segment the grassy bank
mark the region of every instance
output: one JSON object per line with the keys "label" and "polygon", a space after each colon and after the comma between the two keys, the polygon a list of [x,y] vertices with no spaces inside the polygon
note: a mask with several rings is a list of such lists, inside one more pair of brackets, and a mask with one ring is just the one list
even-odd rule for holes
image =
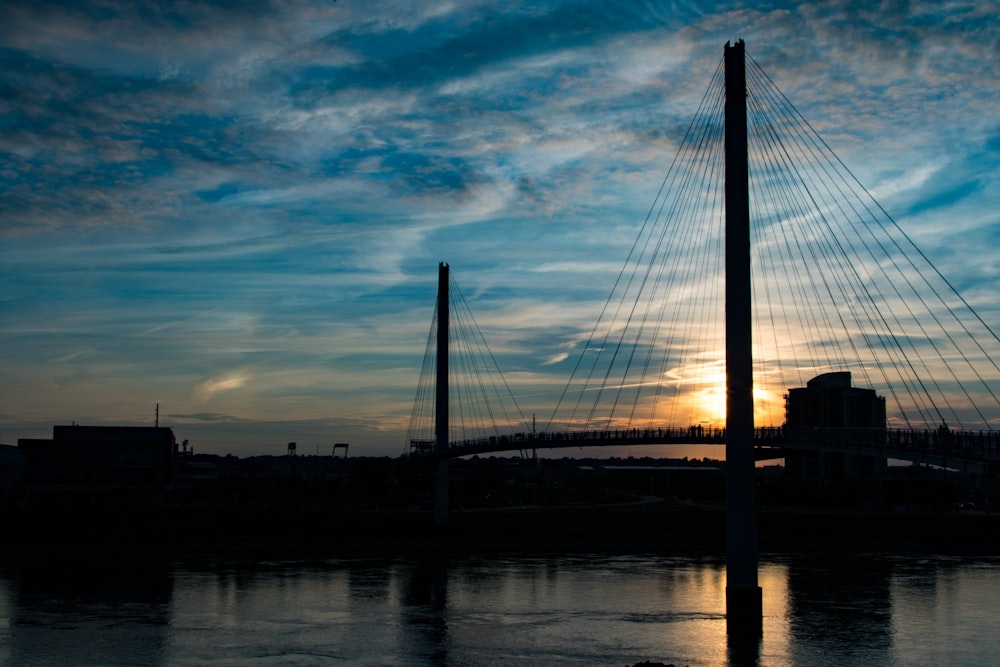
{"label": "grassy bank", "polygon": [[[404,555],[426,550],[573,552],[610,551],[723,554],[726,546],[723,509],[664,504],[633,507],[606,506],[550,509],[516,509],[482,512],[453,512],[446,527],[435,527],[430,512],[362,510],[342,507],[80,508],[8,510],[4,513],[5,553],[69,549],[174,551],[221,550],[304,550],[329,554],[377,552]],[[757,515],[760,552],[913,552],[1000,555],[1000,514],[902,514],[764,509]]]}

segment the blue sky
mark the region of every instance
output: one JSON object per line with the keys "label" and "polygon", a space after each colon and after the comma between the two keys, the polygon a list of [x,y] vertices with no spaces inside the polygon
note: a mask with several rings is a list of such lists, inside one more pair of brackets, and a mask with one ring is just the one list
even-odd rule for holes
{"label": "blue sky", "polygon": [[1000,324],[997,239],[1000,230],[1000,5],[996,2],[721,2],[404,2],[373,0],[150,3],[6,1],[0,13],[0,290],[0,442],[48,435],[53,423],[149,424],[159,402],[161,420],[201,451],[242,455],[282,452],[292,439],[306,452],[350,441],[353,454],[400,454],[434,306],[438,261],[448,261],[490,344],[534,390],[518,397],[522,410],[543,412],[570,372],[558,359],[571,339],[590,329],[728,41],[743,38],[748,51],[865,185],[995,330]]}

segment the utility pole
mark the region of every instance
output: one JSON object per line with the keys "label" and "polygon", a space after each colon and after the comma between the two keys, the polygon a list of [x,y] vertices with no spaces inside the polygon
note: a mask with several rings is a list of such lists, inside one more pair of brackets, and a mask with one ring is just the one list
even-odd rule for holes
{"label": "utility pole", "polygon": [[762,626],[762,591],[758,584],[757,525],[755,480],[752,356],[751,278],[746,87],[744,41],[738,40],[734,45],[725,45],[725,132],[726,288],[725,293],[727,397],[726,441],[726,503],[727,625],[731,631],[760,633]]}

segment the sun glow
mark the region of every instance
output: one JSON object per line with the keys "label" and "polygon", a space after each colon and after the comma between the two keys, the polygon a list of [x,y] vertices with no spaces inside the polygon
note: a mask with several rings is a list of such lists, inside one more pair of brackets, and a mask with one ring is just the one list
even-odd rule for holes
{"label": "sun glow", "polygon": [[696,423],[707,425],[720,426],[725,424],[727,411],[725,376],[723,374],[720,382],[714,380],[707,386],[697,390],[692,398],[694,405],[693,411]]}
{"label": "sun glow", "polygon": [[[671,374],[675,383],[681,388],[678,397],[682,403],[687,403],[688,407],[672,411],[675,417],[681,422],[685,421],[685,413],[689,416],[691,423],[709,427],[724,427],[726,422],[727,406],[726,375],[723,361],[690,367],[684,369],[675,369]],[[779,426],[784,420],[784,407],[783,396],[770,387],[755,383],[753,391],[754,421],[757,426]]]}

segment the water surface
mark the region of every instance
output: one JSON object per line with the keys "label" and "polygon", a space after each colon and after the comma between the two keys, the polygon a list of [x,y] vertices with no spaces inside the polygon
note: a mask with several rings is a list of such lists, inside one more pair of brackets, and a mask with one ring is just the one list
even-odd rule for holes
{"label": "water surface", "polygon": [[[629,665],[646,660],[683,665],[723,665],[733,663],[724,614],[725,567],[714,559],[594,554],[556,557],[520,556],[253,562],[221,559],[192,562],[113,561],[84,564],[73,559],[0,568],[0,661],[6,665],[181,666],[256,665]],[[751,655],[759,665],[992,665],[1000,653],[994,602],[1000,598],[1000,560],[945,557],[836,556],[820,557],[764,556],[759,578],[764,591],[764,633]]]}

